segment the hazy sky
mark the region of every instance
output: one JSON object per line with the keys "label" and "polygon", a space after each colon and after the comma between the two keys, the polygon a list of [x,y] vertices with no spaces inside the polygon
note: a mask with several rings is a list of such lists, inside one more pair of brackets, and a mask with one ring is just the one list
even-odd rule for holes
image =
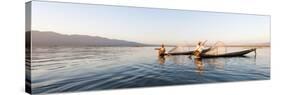
{"label": "hazy sky", "polygon": [[81,4],[45,2],[33,1],[32,6],[32,29],[42,31],[52,31],[64,34],[77,34],[99,36],[108,38],[125,40],[153,44],[165,43],[168,44],[176,44],[184,42],[192,42],[202,40],[232,42],[252,43],[263,42],[270,42],[270,16],[253,15],[221,13],[192,11],[174,10],[147,8],[123,7],[115,6],[93,5]]}

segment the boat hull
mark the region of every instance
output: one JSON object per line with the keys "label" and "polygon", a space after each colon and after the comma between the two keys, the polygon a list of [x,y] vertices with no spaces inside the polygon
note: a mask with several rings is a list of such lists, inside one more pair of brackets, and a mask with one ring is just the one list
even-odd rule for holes
{"label": "boat hull", "polygon": [[215,55],[209,54],[202,54],[201,53],[200,58],[210,58],[225,57],[235,57],[244,56],[249,53],[257,50],[255,49],[257,48],[252,48],[254,49],[250,49],[241,51],[228,53]]}
{"label": "boat hull", "polygon": [[[194,51],[188,51],[186,52],[179,52],[169,53],[165,53],[165,55],[192,55]],[[211,48],[206,48],[208,49],[205,49],[201,52],[204,53],[205,53],[211,50]]]}

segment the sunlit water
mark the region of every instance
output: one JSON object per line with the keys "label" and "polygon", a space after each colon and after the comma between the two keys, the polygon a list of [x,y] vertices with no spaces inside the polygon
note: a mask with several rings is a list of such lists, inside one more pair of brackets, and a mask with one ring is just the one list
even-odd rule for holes
{"label": "sunlit water", "polygon": [[[75,47],[71,48],[61,47],[54,47],[52,48],[32,48],[32,54],[31,73],[32,89],[33,93],[49,93],[60,92],[77,91],[98,90],[105,89],[128,88],[135,87],[158,86],[169,85],[202,83],[225,82],[233,81],[256,80],[261,80],[270,79],[270,48],[261,48],[257,49],[257,54],[256,58],[254,53],[247,54],[247,57],[219,58],[214,58],[198,60],[191,59],[187,56],[167,56],[164,58],[159,58],[153,47]],[[243,50],[243,48],[227,48],[227,51],[232,51]]]}

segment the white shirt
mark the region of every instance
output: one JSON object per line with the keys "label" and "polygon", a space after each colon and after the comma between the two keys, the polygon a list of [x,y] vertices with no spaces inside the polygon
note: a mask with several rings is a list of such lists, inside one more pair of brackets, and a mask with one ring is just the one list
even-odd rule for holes
{"label": "white shirt", "polygon": [[197,50],[201,53],[204,47],[205,46],[199,45],[197,45],[195,50]]}

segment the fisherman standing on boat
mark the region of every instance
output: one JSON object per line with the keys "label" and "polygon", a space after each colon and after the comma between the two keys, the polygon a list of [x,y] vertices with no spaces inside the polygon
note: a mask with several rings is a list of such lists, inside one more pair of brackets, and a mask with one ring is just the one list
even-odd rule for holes
{"label": "fisherman standing on boat", "polygon": [[160,48],[156,48],[157,51],[158,49],[158,55],[160,56],[164,56],[166,51],[163,43]]}
{"label": "fisherman standing on boat", "polygon": [[203,43],[200,41],[199,41],[195,49],[193,54],[196,58],[200,58],[200,54],[201,54],[204,48],[204,44],[206,41]]}

